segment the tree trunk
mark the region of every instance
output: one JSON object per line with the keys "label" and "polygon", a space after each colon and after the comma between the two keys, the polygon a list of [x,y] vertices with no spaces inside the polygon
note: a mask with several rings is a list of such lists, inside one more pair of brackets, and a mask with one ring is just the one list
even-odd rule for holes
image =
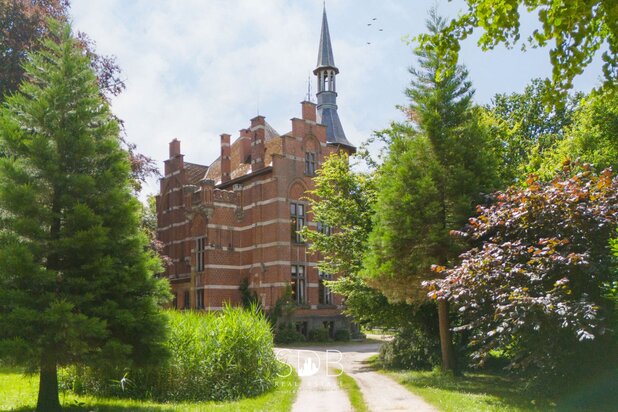
{"label": "tree trunk", "polygon": [[49,354],[44,351],[41,361],[39,391],[36,412],[58,412],[62,410],[59,400],[58,388],[57,367],[55,356]]}
{"label": "tree trunk", "polygon": [[449,305],[447,300],[443,299],[438,299],[438,307],[439,327],[441,347],[442,361],[442,371],[451,371],[456,374],[456,365],[450,331],[449,324]]}

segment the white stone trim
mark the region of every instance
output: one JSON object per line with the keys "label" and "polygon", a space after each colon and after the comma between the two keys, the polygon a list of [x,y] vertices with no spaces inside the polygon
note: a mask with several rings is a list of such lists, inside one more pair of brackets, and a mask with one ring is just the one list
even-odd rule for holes
{"label": "white stone trim", "polygon": [[258,286],[253,286],[254,289],[264,288],[273,287],[282,287],[286,286],[290,284],[290,282],[273,282],[269,283],[263,283],[256,285]]}
{"label": "white stone trim", "polygon": [[290,224],[290,219],[277,218],[279,219],[274,219],[262,222],[258,222],[253,224],[241,227],[229,227],[229,225],[207,224],[208,229],[219,229],[232,230],[236,232],[239,232],[247,230],[256,228],[257,227],[261,227],[279,223],[284,224]]}
{"label": "white stone trim", "polygon": [[243,189],[247,189],[252,188],[252,187],[257,185],[266,184],[272,182],[276,180],[276,178],[272,177],[272,178],[256,181],[249,184],[245,186],[243,186]]}
{"label": "white stone trim", "polygon": [[234,204],[219,202],[213,202],[213,205],[217,207],[224,207],[236,209],[234,208],[238,207]]}
{"label": "white stone trim", "polygon": [[237,290],[239,289],[239,285],[205,285],[203,286],[197,287],[194,289],[199,290],[204,289],[225,290]]}
{"label": "white stone trim", "polygon": [[180,173],[182,169],[179,169],[171,173],[164,176],[164,178],[168,178],[174,176],[178,174],[180,174]]}
{"label": "white stone trim", "polygon": [[171,228],[182,226],[190,222],[188,221],[190,220],[186,220],[181,222],[175,223],[173,223],[170,225],[160,228],[156,229],[159,231],[167,230]]}
{"label": "white stone trim", "polygon": [[247,210],[255,207],[258,206],[266,205],[271,203],[280,202],[287,202],[288,199],[284,197],[275,197],[270,199],[256,202],[243,206],[243,210]]}
{"label": "white stone trim", "polygon": [[274,242],[262,244],[259,244],[246,247],[236,247],[235,246],[234,251],[242,252],[252,250],[264,248],[283,246],[284,247],[289,247],[292,243],[288,241],[280,241],[278,242]]}
{"label": "white stone trim", "polygon": [[[206,264],[204,269],[224,269],[235,270],[250,269],[256,267],[261,267],[262,263],[256,263],[248,265],[228,265]],[[289,261],[272,261],[263,263],[265,267],[276,266],[289,265],[292,263]]]}

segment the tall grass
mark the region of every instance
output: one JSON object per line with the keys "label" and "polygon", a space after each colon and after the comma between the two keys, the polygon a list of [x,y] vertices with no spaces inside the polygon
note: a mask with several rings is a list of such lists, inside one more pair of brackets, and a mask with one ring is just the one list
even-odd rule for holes
{"label": "tall grass", "polygon": [[69,368],[63,375],[63,382],[77,392],[104,395],[146,398],[163,401],[231,400],[258,395],[273,388],[280,366],[273,353],[273,339],[269,323],[265,316],[255,307],[248,309],[228,307],[218,313],[186,312],[168,311],[170,334],[167,343],[171,356],[164,366],[156,369],[141,369],[125,370],[111,367],[106,370],[96,370],[85,368]]}

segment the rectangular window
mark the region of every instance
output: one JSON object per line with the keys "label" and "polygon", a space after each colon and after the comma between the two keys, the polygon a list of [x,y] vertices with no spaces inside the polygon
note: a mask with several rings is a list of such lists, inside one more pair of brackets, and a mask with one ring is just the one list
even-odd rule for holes
{"label": "rectangular window", "polygon": [[305,174],[309,176],[315,176],[316,168],[316,154],[312,152],[306,152],[305,161]]}
{"label": "rectangular window", "polygon": [[174,292],[173,295],[173,300],[172,305],[174,309],[178,309],[178,296],[177,292]]}
{"label": "rectangular window", "polygon": [[322,234],[329,236],[331,235],[331,227],[327,225],[320,222],[317,222],[317,231]]}
{"label": "rectangular window", "polygon": [[206,237],[201,237],[196,240],[196,272],[200,272],[204,271],[205,265],[205,253],[206,241]]}
{"label": "rectangular window", "polygon": [[306,304],[306,285],[305,270],[305,266],[299,265],[291,265],[292,289],[292,295],[297,304]]}
{"label": "rectangular window", "polygon": [[196,291],[196,309],[204,309],[204,289],[199,289],[197,290]]}
{"label": "rectangular window", "polygon": [[290,203],[291,223],[291,238],[292,242],[297,243],[304,243],[302,236],[298,233],[305,225],[305,205],[298,203]]}
{"label": "rectangular window", "polygon": [[184,295],[183,309],[190,309],[190,292],[185,290]]}
{"label": "rectangular window", "polygon": [[325,281],[329,281],[332,280],[332,275],[323,272],[319,272],[319,304],[329,305],[332,304],[332,293],[330,289],[326,286]]}

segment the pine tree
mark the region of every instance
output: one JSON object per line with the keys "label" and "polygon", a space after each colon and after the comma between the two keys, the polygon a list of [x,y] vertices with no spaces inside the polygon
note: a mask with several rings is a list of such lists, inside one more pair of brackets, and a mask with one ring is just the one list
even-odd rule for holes
{"label": "pine tree", "polygon": [[[462,245],[450,235],[450,231],[462,228],[473,213],[475,205],[481,200],[481,193],[491,190],[496,183],[494,161],[483,130],[478,121],[471,101],[473,93],[465,68],[458,66],[441,72],[443,64],[435,46],[430,44],[415,51],[421,69],[411,69],[413,79],[407,93],[411,100],[408,111],[412,124],[395,124],[386,133],[391,135],[390,151],[380,171],[373,229],[370,238],[370,252],[365,259],[366,273],[371,283],[393,300],[419,304],[427,299],[421,282],[432,277],[431,270],[432,265],[446,266],[452,264],[461,250]],[[439,300],[438,305],[444,369],[455,369],[448,323],[448,306],[446,300]],[[445,22],[432,10],[427,25],[430,33],[436,33],[444,28]]]}
{"label": "pine tree", "polygon": [[147,249],[148,239],[140,229],[140,204],[131,191],[129,156],[120,146],[118,125],[100,94],[89,60],[73,37],[69,26],[52,23],[52,37],[45,41],[41,50],[30,55],[25,66],[27,82],[22,83],[19,92],[8,98],[0,113],[0,145],[7,156],[0,159],[0,358],[41,372],[37,411],[60,411],[57,380],[57,367],[70,364],[139,366],[153,363],[166,357],[162,346],[166,332],[166,319],[159,305],[169,297],[168,283],[153,276],[161,268],[158,259]]}

